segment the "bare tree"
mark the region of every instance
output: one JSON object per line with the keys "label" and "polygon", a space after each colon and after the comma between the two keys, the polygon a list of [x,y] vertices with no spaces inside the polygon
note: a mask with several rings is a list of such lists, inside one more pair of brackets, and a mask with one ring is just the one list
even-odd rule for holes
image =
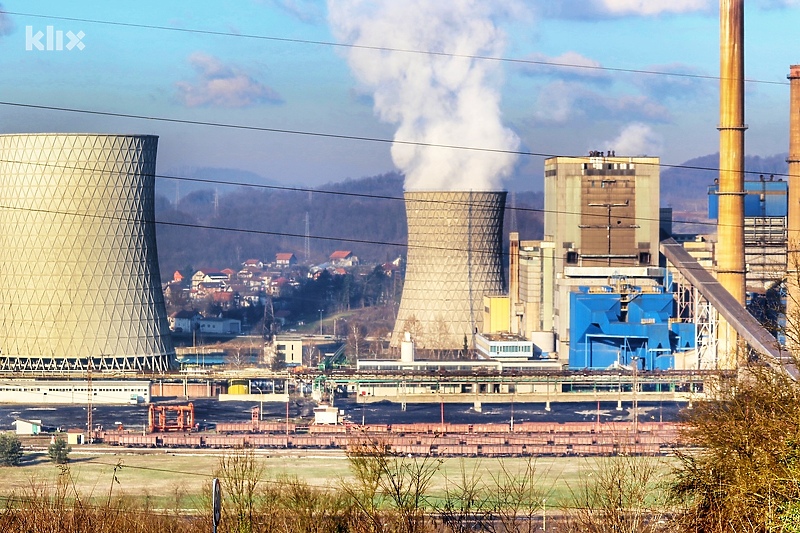
{"label": "bare tree", "polygon": [[360,443],[353,446],[348,452],[348,458],[356,480],[356,489],[344,487],[370,527],[364,531],[376,532],[393,531],[400,533],[420,533],[426,530],[430,506],[427,501],[427,493],[432,479],[439,469],[441,461],[430,456],[416,457],[390,454],[385,444],[365,436]]}
{"label": "bare tree", "polygon": [[223,510],[223,519],[226,523],[229,531],[240,533],[249,533],[253,531],[257,516],[258,493],[257,489],[262,481],[264,470],[263,464],[258,460],[252,449],[237,449],[232,452],[221,456],[213,476],[220,479],[224,499]]}
{"label": "bare tree", "polygon": [[572,489],[572,505],[565,510],[564,533],[654,533],[670,531],[663,517],[667,509],[666,493],[658,486],[662,482],[659,473],[664,470],[659,458],[649,456],[623,455],[615,457],[603,457],[584,471],[578,487]]}
{"label": "bare tree", "polygon": [[474,531],[495,531],[497,522],[493,512],[497,505],[488,495],[489,491],[483,478],[482,466],[480,462],[474,462],[472,468],[468,468],[466,463],[462,457],[457,475],[453,480],[445,475],[445,494],[443,500],[437,505],[436,510],[442,525],[446,530],[455,533],[470,533]]}
{"label": "bare tree", "polygon": [[543,509],[543,505],[550,492],[549,488],[543,487],[536,470],[536,463],[534,458],[528,457],[519,471],[512,470],[505,461],[500,461],[500,472],[493,476],[496,503],[495,512],[498,521],[502,526],[502,530],[508,533],[531,533],[536,530],[534,517],[538,515],[539,509]]}

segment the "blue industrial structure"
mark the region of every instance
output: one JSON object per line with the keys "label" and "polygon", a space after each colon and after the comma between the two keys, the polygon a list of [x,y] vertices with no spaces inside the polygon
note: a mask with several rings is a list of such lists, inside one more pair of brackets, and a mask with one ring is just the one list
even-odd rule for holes
{"label": "blue industrial structure", "polygon": [[[641,370],[667,370],[675,367],[674,353],[695,349],[695,324],[672,320],[676,315],[676,303],[673,294],[660,286],[635,286],[628,284],[624,278],[611,278],[608,286],[581,287],[579,291],[570,294],[570,347],[569,362],[572,369],[602,369],[618,365],[626,366],[636,364]],[[671,286],[667,278],[665,286]]]}
{"label": "blue industrial structure", "polygon": [[[744,212],[744,217],[787,217],[788,203],[788,183],[780,180],[776,181],[767,180],[763,179],[756,181],[745,181]],[[718,183],[709,187],[708,214],[709,219],[718,219]]]}

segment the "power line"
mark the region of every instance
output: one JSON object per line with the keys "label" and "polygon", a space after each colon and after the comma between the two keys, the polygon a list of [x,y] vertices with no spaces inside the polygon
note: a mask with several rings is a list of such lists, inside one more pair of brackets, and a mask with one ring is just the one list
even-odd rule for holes
{"label": "power line", "polygon": [[[404,197],[340,191],[320,190],[307,188],[245,183],[241,182],[174,176],[155,174],[154,178],[205,183],[217,185],[222,184],[288,192],[315,193],[339,196],[398,201],[404,201]],[[32,165],[65,170],[72,170],[92,172],[97,172],[97,169],[68,165],[62,165],[45,162],[8,159],[0,159],[0,163]],[[583,213],[536,208],[510,207],[511,210],[544,214],[549,213],[573,215],[579,215]],[[309,234],[309,238],[328,240],[338,240],[366,244],[380,244],[406,246],[402,243],[379,242],[362,240],[350,240],[342,238],[313,236]],[[475,202],[445,202],[441,200],[429,199],[419,199],[420,203],[443,203],[461,205],[465,207],[479,205]],[[704,225],[718,227],[718,223],[689,220],[673,220],[672,223]],[[185,223],[189,227],[234,231],[238,229],[220,226],[193,224]],[[306,238],[306,235],[284,233],[280,232],[263,232],[264,234],[281,236]],[[59,212],[43,209],[37,211],[61,214],[70,214],[74,216],[92,216],[79,213]],[[654,222],[660,222],[660,217],[640,217],[636,219]],[[182,223],[160,221],[154,223],[166,225],[178,225]],[[27,208],[16,208],[12,206],[0,206],[5,209],[29,209]],[[633,217],[619,216],[623,219],[633,219]],[[239,231],[257,231],[243,229]],[[128,220],[123,217],[118,220]]]}
{"label": "power line", "polygon": [[[370,142],[389,144],[395,143],[414,146],[494,153],[506,155],[513,155],[548,158],[565,157],[559,154],[519,150],[515,150],[405,140],[310,131],[205,121],[114,112],[4,101],[0,101],[0,105],[45,110],[144,120],[199,126],[204,126],[284,134]],[[639,165],[650,165],[662,168],[670,168],[707,171],[719,173],[724,169],[694,165],[638,162]],[[207,183],[253,186],[258,185],[238,182],[229,182],[218,180],[206,180]],[[158,177],[191,181],[203,181],[198,178],[185,178],[159,175]],[[742,174],[748,175],[764,174],[758,171],[741,171]],[[611,159],[628,159],[636,156],[611,156]],[[772,176],[787,177],[792,175],[772,172]],[[313,192],[321,192],[311,189],[304,189]],[[275,188],[279,186],[270,186]]]}
{"label": "power line", "polygon": [[[564,62],[469,54],[463,54],[447,52],[382,46],[363,45],[330,41],[283,37],[255,34],[247,34],[192,28],[182,28],[159,25],[124,22],[119,21],[71,17],[12,11],[1,11],[6,14],[20,16],[121,27],[176,32],[188,34],[241,38],[286,43],[368,50],[383,52],[396,52],[419,55],[489,61],[513,64],[530,65],[637,74],[656,75],[718,81],[722,78],[718,76],[687,73],[590,65]],[[744,79],[745,82],[752,83],[789,86],[789,82],[752,79]]]}

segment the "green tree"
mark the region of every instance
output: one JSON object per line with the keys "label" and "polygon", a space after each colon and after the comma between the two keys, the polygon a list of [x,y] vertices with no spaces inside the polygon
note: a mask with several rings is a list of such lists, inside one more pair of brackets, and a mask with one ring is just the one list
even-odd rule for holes
{"label": "green tree", "polygon": [[69,454],[72,449],[62,437],[58,436],[48,447],[48,456],[53,463],[58,464],[66,464],[69,460]]}
{"label": "green tree", "polygon": [[0,466],[18,466],[23,454],[22,445],[19,439],[16,435],[9,433],[2,433],[0,436]]}

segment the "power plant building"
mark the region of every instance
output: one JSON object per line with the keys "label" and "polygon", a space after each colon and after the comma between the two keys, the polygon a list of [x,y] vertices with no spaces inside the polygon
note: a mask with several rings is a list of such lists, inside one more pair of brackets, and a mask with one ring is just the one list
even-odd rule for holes
{"label": "power plant building", "polygon": [[504,292],[504,267],[502,257],[503,219],[506,192],[469,192],[427,191],[405,193],[408,234],[408,258],[404,288],[391,343],[392,347],[398,347],[407,331],[418,349],[457,350],[474,347],[474,335],[482,331],[484,296],[499,295]]}
{"label": "power plant building", "polygon": [[0,135],[0,335],[0,371],[57,371],[86,369],[107,370],[160,371],[168,369],[174,353],[166,315],[157,260],[154,215],[154,189],[157,137],[144,135],[31,134],[27,135]]}
{"label": "power plant building", "polygon": [[647,369],[675,368],[674,353],[694,350],[694,326],[678,320],[669,274],[659,263],[660,212],[659,205],[660,170],[658,157],[620,157],[593,151],[588,157],[555,157],[545,161],[545,214],[544,241],[520,241],[517,234],[511,233],[509,265],[519,273],[510,275],[509,298],[518,302],[512,309],[512,330],[531,340],[543,355],[550,349],[562,365],[574,368],[605,368],[615,364],[630,365],[634,359]]}
{"label": "power plant building", "polygon": [[[763,293],[783,281],[787,270],[787,242],[788,184],[780,179],[766,178],[762,175],[759,180],[744,180],[744,248],[746,269],[745,278],[748,293]],[[719,184],[709,187],[709,219],[719,219]]]}
{"label": "power plant building", "polygon": [[658,266],[660,161],[654,157],[604,157],[602,152],[594,152],[588,157],[556,157],[545,160],[545,199],[544,240],[554,242],[556,271],[561,273],[566,265],[618,267],[629,266]]}

